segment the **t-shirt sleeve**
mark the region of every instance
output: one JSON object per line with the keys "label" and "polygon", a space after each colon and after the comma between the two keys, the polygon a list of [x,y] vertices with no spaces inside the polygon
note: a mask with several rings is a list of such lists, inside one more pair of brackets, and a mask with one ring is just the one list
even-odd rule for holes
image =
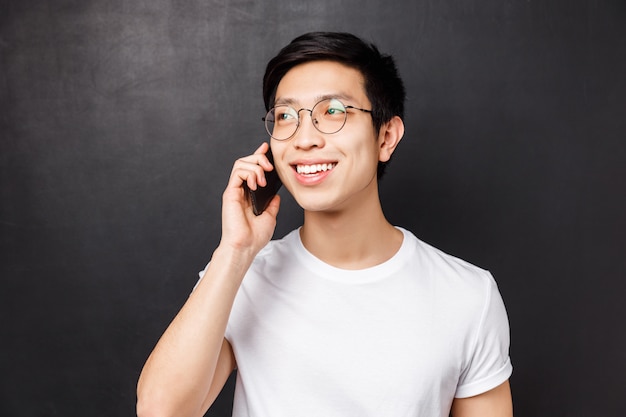
{"label": "t-shirt sleeve", "polygon": [[209,266],[210,262],[209,262],[202,271],[199,271],[198,274],[199,279],[198,279],[191,292],[193,293],[202,280],[205,273]]}
{"label": "t-shirt sleeve", "polygon": [[467,365],[461,374],[455,395],[456,398],[465,398],[481,394],[494,388],[506,381],[512,373],[512,366],[509,355],[510,338],[508,317],[503,301],[493,277],[489,276],[485,306],[483,310],[473,346],[467,359]]}

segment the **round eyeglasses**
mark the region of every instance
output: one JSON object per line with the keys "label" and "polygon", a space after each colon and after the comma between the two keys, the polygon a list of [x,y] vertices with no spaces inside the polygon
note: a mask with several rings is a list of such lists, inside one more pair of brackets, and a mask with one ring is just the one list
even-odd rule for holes
{"label": "round eyeglasses", "polygon": [[300,124],[300,112],[304,110],[310,113],[313,126],[320,132],[326,134],[334,134],[341,130],[345,125],[347,118],[347,109],[353,109],[368,113],[373,112],[370,110],[344,105],[339,99],[333,98],[326,98],[315,104],[312,109],[301,108],[297,110],[288,105],[278,105],[272,108],[263,119],[265,123],[265,127],[268,133],[273,139],[281,141],[289,139],[295,135]]}

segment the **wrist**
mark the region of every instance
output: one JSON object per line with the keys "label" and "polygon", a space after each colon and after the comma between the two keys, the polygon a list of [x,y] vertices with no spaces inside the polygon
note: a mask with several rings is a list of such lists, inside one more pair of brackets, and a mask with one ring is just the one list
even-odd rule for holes
{"label": "wrist", "polygon": [[256,251],[248,247],[239,247],[220,242],[219,246],[217,247],[212,256],[211,262],[218,262],[227,265],[237,271],[245,273],[251,264],[258,251]]}

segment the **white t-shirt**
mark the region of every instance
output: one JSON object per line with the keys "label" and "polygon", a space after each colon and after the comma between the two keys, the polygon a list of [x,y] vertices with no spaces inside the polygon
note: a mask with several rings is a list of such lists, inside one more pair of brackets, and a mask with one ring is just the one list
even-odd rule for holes
{"label": "white t-shirt", "polygon": [[233,347],[238,367],[233,416],[303,417],[364,416],[409,416],[448,417],[453,397],[469,397],[488,391],[507,380],[512,371],[509,355],[509,328],[505,308],[495,282],[489,272],[446,254],[422,242],[409,232],[399,228],[405,234],[401,248],[391,259],[380,265],[362,270],[343,270],[324,263],[304,249],[297,229],[280,240],[270,242],[258,255],[249,270],[236,297],[225,335]]}

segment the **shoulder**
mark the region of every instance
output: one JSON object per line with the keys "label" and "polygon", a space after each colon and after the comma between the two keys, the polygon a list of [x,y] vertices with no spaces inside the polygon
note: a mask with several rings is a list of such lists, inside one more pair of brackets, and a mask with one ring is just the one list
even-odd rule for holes
{"label": "shoulder", "polygon": [[420,281],[424,282],[443,304],[453,303],[456,309],[464,307],[479,312],[489,303],[492,296],[497,291],[497,285],[492,275],[489,271],[460,258],[447,253],[419,239],[410,232],[403,230],[412,252],[409,260],[410,270],[418,272]]}
{"label": "shoulder", "polygon": [[295,269],[300,269],[302,265],[301,245],[299,237],[299,231],[296,229],[279,239],[272,240],[258,253],[249,269],[243,282],[244,283],[261,278],[261,279],[273,281],[287,275]]}
{"label": "shoulder", "polygon": [[489,271],[458,257],[452,255],[425,242],[416,237],[412,232],[401,229],[405,235],[405,239],[407,239],[413,253],[412,260],[416,263],[420,264],[421,268],[431,274],[435,274],[442,278],[465,281],[472,284],[483,283],[493,280]]}
{"label": "shoulder", "polygon": [[257,255],[253,263],[254,268],[260,266],[278,262],[284,259],[284,258],[292,256],[300,250],[299,229],[295,229],[280,239],[271,240]]}

